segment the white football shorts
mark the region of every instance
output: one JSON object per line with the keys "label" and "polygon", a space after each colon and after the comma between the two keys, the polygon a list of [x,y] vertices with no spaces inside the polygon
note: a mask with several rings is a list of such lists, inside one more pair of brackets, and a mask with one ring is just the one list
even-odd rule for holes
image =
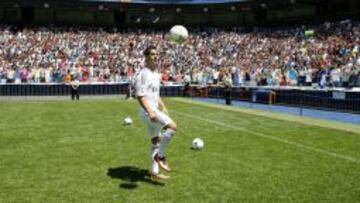
{"label": "white football shorts", "polygon": [[167,125],[174,121],[166,114],[159,110],[155,110],[155,112],[157,116],[157,120],[152,122],[146,112],[142,109],[140,111],[141,117],[148,129],[148,133],[151,138],[154,137],[159,136],[159,134],[166,125]]}

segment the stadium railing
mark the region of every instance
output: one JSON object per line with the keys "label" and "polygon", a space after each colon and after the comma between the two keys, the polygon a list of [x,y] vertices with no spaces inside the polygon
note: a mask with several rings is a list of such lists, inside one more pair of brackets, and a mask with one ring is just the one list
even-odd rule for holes
{"label": "stadium railing", "polygon": [[[280,105],[293,106],[303,108],[312,108],[328,110],[352,112],[353,113],[360,113],[360,89],[358,88],[347,89],[343,88],[324,88],[324,89],[309,87],[279,87],[267,86],[263,87],[255,86],[243,86],[239,87],[235,87],[231,88],[231,99],[237,101],[243,101],[251,103],[259,103],[271,105]],[[225,99],[226,92],[224,87],[214,86],[190,86],[187,94],[191,97],[199,97],[213,99]]]}
{"label": "stadium railing", "polygon": [[[0,84],[0,96],[61,96],[70,95],[70,85],[66,84],[50,83],[44,84]],[[85,95],[105,95],[122,94],[126,94],[128,87],[128,83],[108,83],[110,84],[102,83],[98,83],[96,84],[81,84],[79,87],[80,94]]]}
{"label": "stadium railing", "polygon": [[[71,89],[69,84],[49,83],[40,83],[38,84],[0,84],[0,96],[63,96],[70,95],[70,89]],[[128,82],[118,83],[104,83],[85,83],[80,84],[79,89],[79,93],[82,95],[104,95],[129,94],[129,86]],[[167,96],[183,96],[184,86],[182,85],[171,84],[161,89],[161,94]]]}
{"label": "stadium railing", "polygon": [[[312,108],[339,111],[345,111],[355,113],[360,113],[360,88],[347,89],[343,88],[330,88],[324,89],[309,87],[280,87],[268,86],[264,87],[254,86],[231,87],[231,100],[242,101],[253,103],[259,103],[273,105],[280,105],[293,106],[303,108]],[[17,96],[65,96],[70,95],[70,86],[67,84],[49,83],[51,84],[0,84],[0,96],[8,96],[12,97]],[[162,87],[160,92],[162,96],[191,97],[199,97],[213,99],[225,99],[225,88],[220,86],[204,86],[194,85],[186,86],[179,84],[169,84]],[[129,95],[130,90],[127,82],[121,83],[103,83],[81,84],[79,89],[80,95]]]}

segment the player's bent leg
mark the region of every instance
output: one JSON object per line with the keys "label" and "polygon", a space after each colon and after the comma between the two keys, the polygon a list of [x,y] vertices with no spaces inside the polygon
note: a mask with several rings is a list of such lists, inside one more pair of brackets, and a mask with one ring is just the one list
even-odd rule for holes
{"label": "player's bent leg", "polygon": [[165,156],[165,150],[167,147],[176,131],[176,123],[172,122],[169,123],[169,124],[165,126],[165,130],[161,138],[160,146],[159,151],[159,156],[157,157],[157,161],[160,167],[166,171],[169,172],[171,171],[171,168],[168,163]]}
{"label": "player's bent leg", "polygon": [[158,152],[159,154],[160,137],[158,136],[156,136],[151,139],[152,146],[151,155],[152,163],[152,167],[150,172],[150,176],[151,180],[156,181],[162,180],[166,180],[170,178],[171,177],[160,173],[159,170],[159,157]]}

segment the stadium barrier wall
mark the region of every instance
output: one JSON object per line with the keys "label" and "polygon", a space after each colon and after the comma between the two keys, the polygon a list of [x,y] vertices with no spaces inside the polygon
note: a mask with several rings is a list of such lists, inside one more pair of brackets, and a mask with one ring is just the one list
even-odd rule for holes
{"label": "stadium barrier wall", "polygon": [[[232,100],[240,101],[244,101],[252,103],[259,103],[273,105],[282,105],[293,106],[303,108],[312,108],[339,111],[345,111],[355,113],[360,113],[360,91],[355,90],[335,89],[319,89],[295,87],[286,88],[272,87],[233,87],[231,90],[231,96]],[[212,86],[203,87],[197,86],[191,86],[186,94],[192,97],[199,97],[223,99],[226,97],[226,92],[224,87]]]}
{"label": "stadium barrier wall", "polygon": [[[70,95],[70,91],[71,87],[67,84],[52,84],[0,84],[0,96],[63,96]],[[129,94],[129,87],[128,83],[112,83],[110,84],[103,83],[99,84],[81,84],[79,87],[79,95],[104,95]],[[180,86],[167,86],[161,89],[161,94],[165,96],[183,96],[184,86]]]}
{"label": "stadium barrier wall", "polygon": [[[360,91],[353,90],[333,89],[318,89],[294,87],[286,87],[282,88],[278,87],[233,87],[231,90],[231,99],[239,101],[244,101],[252,103],[260,103],[274,105],[283,105],[312,108],[360,113]],[[70,95],[70,86],[66,84],[0,84],[0,96],[63,96]],[[162,96],[173,96],[180,97],[184,96],[191,97],[199,97],[225,99],[226,95],[226,91],[224,87],[214,86],[194,86],[170,85],[161,87],[160,92]],[[79,91],[80,95],[121,95],[119,94],[129,95],[129,87],[128,83],[102,83],[100,84],[80,84]]]}
{"label": "stadium barrier wall", "polygon": [[[70,85],[64,84],[6,84],[4,85],[0,85],[0,96],[61,96],[70,95],[70,89],[71,89]],[[128,87],[128,83],[122,84],[83,84],[79,86],[79,91],[81,95],[105,95],[122,94],[126,94]]]}

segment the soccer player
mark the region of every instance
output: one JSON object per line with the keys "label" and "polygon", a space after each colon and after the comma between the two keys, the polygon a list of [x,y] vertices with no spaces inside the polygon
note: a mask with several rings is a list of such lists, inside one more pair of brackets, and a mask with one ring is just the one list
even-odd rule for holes
{"label": "soccer player", "polygon": [[158,53],[155,46],[148,46],[143,53],[145,57],[145,67],[142,68],[136,76],[135,83],[135,93],[141,107],[140,112],[142,119],[147,127],[151,142],[151,166],[150,175],[153,180],[160,180],[169,179],[170,177],[159,172],[159,167],[168,172],[172,171],[165,158],[165,150],[176,131],[176,124],[168,115],[167,109],[160,96],[160,75],[157,70]]}

